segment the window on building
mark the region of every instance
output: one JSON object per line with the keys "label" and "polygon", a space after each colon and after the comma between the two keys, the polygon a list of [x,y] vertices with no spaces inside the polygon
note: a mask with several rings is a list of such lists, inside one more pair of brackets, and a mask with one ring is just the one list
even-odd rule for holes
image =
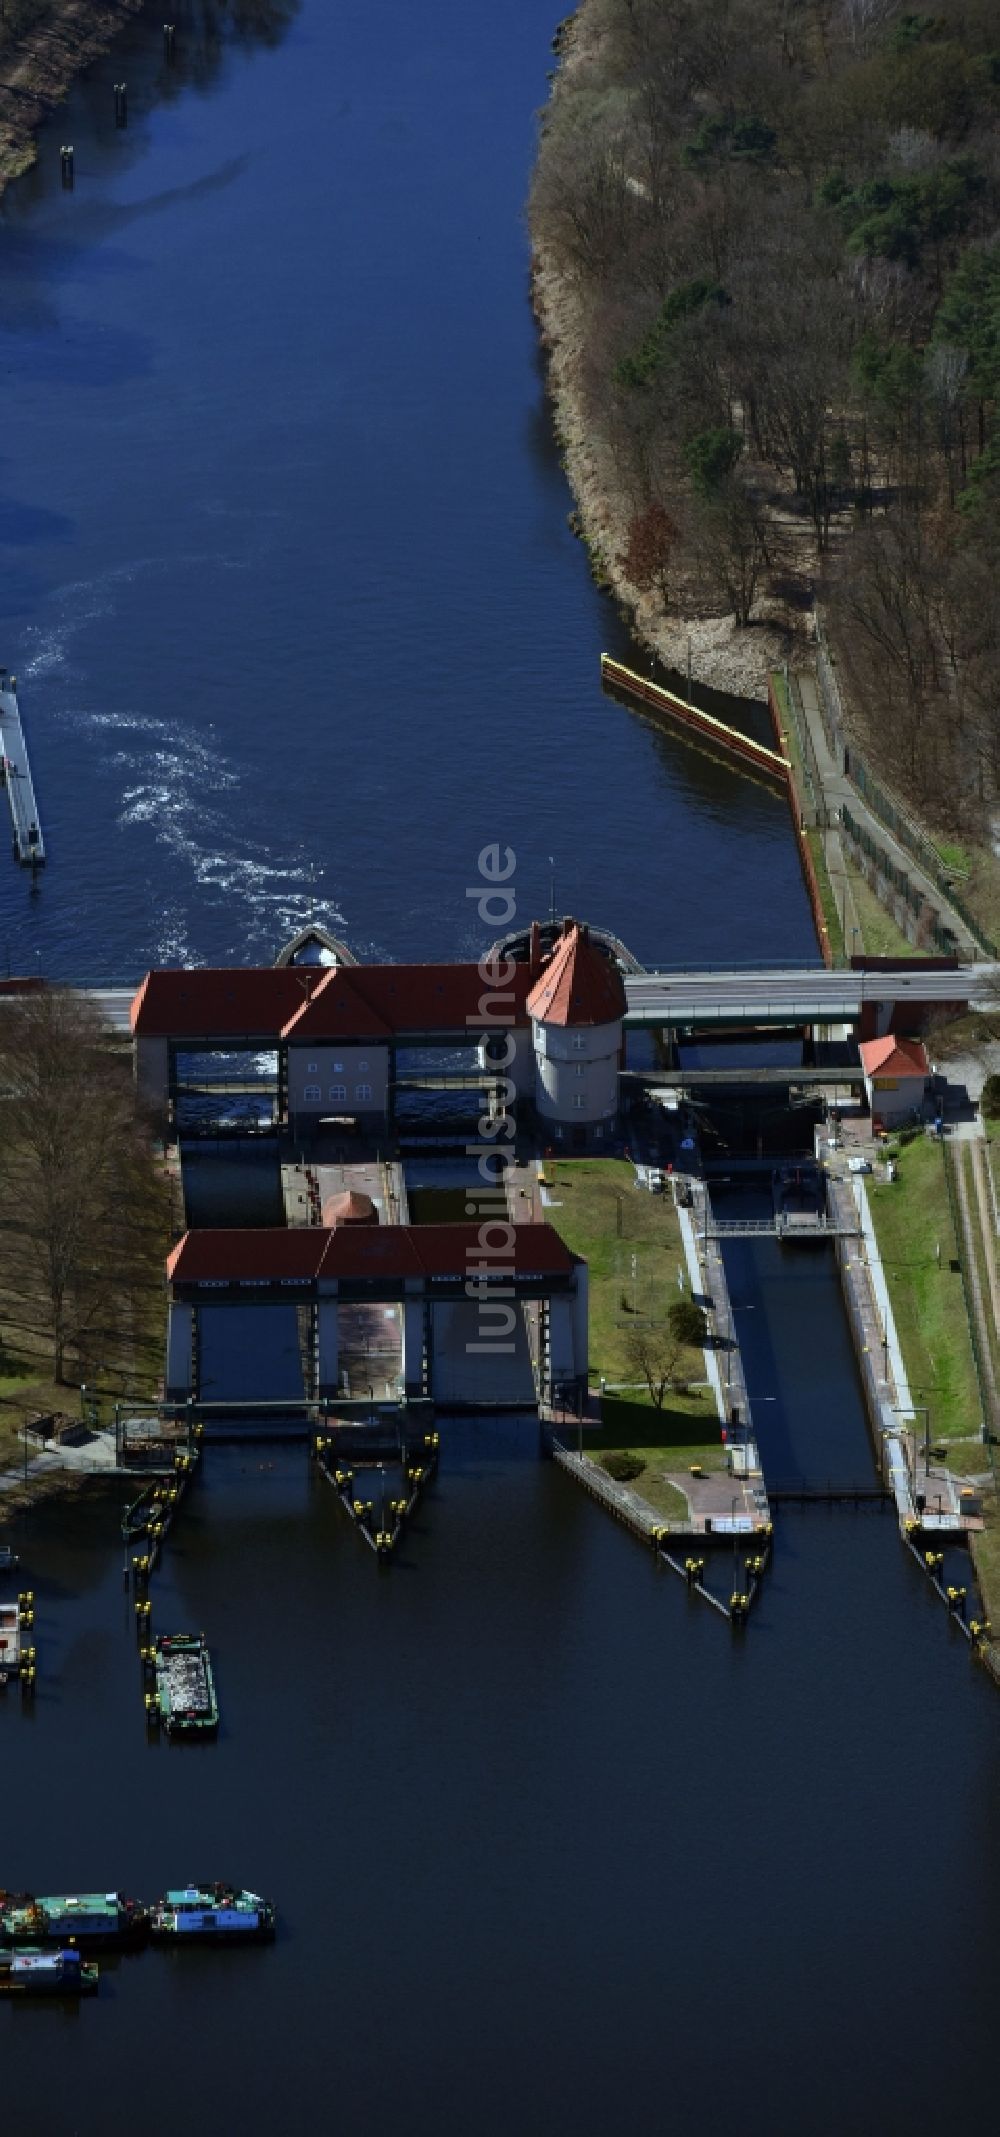
{"label": "window on building", "polygon": [[347,1097],[347,1086],[343,1083],[330,1084],[329,1091],[329,1095],[330,1101],[336,1103],[341,1102],[345,1102]]}
{"label": "window on building", "polygon": [[334,1073],[343,1073],[344,1065],[343,1061],[334,1061],[332,1065]]}
{"label": "window on building", "polygon": [[304,1086],[303,1095],[303,1103],[308,1104],[321,1102],[321,1087],[314,1083],[309,1083]]}
{"label": "window on building", "polygon": [[372,1099],[372,1088],[370,1084],[366,1083],[358,1083],[355,1087],[355,1098],[358,1103],[363,1103]]}
{"label": "window on building", "polygon": [[573,1096],[573,1110],[583,1110],[585,1103],[584,1094],[578,1094]]}
{"label": "window on building", "polygon": [[575,1033],[572,1037],[572,1047],[575,1052],[583,1052],[586,1042],[585,1035],[581,1033]]}
{"label": "window on building", "polygon": [[585,1064],[576,1064],[574,1073],[577,1079],[581,1079],[585,1076]]}
{"label": "window on building", "polygon": [[318,1073],[318,1062],[314,1061],[307,1062],[307,1073],[314,1075]]}
{"label": "window on building", "polygon": [[366,1059],[360,1059],[357,1065],[360,1072],[365,1073],[369,1068],[369,1061]]}
{"label": "window on building", "polygon": [[595,1139],[603,1139],[603,1126],[599,1124],[594,1129]]}

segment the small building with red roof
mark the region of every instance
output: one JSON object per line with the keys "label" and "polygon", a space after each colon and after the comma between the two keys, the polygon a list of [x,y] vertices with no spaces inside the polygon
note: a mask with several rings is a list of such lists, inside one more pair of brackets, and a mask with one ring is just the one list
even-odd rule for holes
{"label": "small building with red roof", "polygon": [[872,1118],[891,1128],[921,1111],[930,1072],[929,1062],[924,1046],[919,1040],[889,1033],[862,1043],[859,1051]]}

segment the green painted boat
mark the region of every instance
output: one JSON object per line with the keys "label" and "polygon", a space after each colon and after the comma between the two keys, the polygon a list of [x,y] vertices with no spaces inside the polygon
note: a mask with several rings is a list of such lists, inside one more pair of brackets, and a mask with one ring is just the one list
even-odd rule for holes
{"label": "green painted boat", "polygon": [[156,1713],[164,1729],[170,1734],[207,1735],[217,1730],[219,1717],[210,1657],[203,1634],[159,1635],[154,1643]]}
{"label": "green painted boat", "polygon": [[115,1892],[52,1896],[0,1893],[0,1944],[19,1946],[77,1946],[84,1949],[120,1948],[141,1943],[148,1933],[149,1909]]}
{"label": "green painted boat", "polygon": [[259,1894],[219,1883],[170,1890],[151,1908],[150,1931],[153,1941],[186,1944],[198,1942],[271,1942],[275,1933],[275,1914],[273,1906]]}

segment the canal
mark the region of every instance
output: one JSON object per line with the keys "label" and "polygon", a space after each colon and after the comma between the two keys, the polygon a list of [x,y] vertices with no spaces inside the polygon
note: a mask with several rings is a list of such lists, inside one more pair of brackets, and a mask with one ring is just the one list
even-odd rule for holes
{"label": "canal", "polygon": [[[878,1512],[787,1514],[753,1626],[740,1641],[538,1455],[534,1424],[448,1425],[440,1476],[391,1571],[381,1576],[299,1446],[212,1448],[153,1587],[156,1624],[206,1630],[217,1664],[224,1728],[206,1749],[147,1744],[115,1499],[36,1509],[16,1537],[38,1597],[39,1694],[33,1711],[0,1701],[7,1885],[158,1891],[189,1876],[233,1876],[274,1894],[282,1931],[273,1950],[123,1960],[78,2016],[31,2006],[2,2013],[4,2101],[20,2128],[89,2137],[132,2116],[147,2131],[298,2128],[603,2132],[909,2130],[942,2092],[952,2117],[992,2107],[989,2031],[1000,1904],[998,1699]],[[810,957],[815,948],[786,816],[775,801],[600,697],[596,659],[617,628],[564,524],[569,503],[547,422],[527,296],[522,208],[553,23],[525,0],[497,9],[198,1],[177,6],[178,67],[163,77],[160,9],[151,9],[44,136],[42,162],[0,210],[4,399],[2,657],[20,672],[52,862],[34,900],[12,867],[0,872],[0,954],[11,969],[134,974],[153,958],[268,958],[313,900],[363,955],[460,955],[480,945],[464,882],[485,839],[516,847],[521,918],[556,901],[607,923],[644,958]],[[828,1263],[798,1264],[741,1248],[730,1270],[765,1454],[787,1468],[869,1460],[863,1412]],[[294,1369],[290,1335],[264,1360],[234,1321],[217,1362],[241,1393]],[[129,79],[130,128],[114,132],[111,82]],[[75,142],[77,190],[60,192],[57,148]]]}

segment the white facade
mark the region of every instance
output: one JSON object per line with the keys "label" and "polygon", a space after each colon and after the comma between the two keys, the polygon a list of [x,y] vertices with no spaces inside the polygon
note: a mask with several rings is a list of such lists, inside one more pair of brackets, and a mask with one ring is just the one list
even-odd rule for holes
{"label": "white facade", "polygon": [[535,1066],[535,1101],[540,1120],[569,1129],[587,1130],[591,1140],[597,1127],[604,1128],[614,1121],[618,1107],[618,1074],[622,1027],[620,1019],[608,1024],[592,1026],[533,1023]]}
{"label": "white facade", "polygon": [[873,1118],[879,1119],[888,1128],[912,1119],[922,1108],[927,1080],[921,1075],[883,1076],[876,1071],[875,1077],[865,1074],[865,1088]]}
{"label": "white facade", "polygon": [[389,1048],[384,1044],[305,1043],[287,1046],[287,1102],[290,1120],[337,1115],[387,1114],[389,1086]]}

